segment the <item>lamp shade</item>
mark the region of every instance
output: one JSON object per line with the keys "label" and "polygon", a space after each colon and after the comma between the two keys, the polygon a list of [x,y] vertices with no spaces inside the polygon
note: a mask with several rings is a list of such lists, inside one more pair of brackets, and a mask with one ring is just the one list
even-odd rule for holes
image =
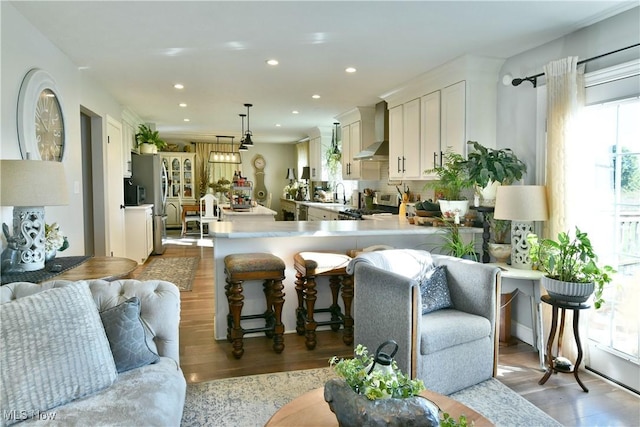
{"label": "lamp shade", "polygon": [[30,160],[0,160],[0,206],[51,206],[68,204],[68,188],[63,166],[61,162]]}
{"label": "lamp shade", "polygon": [[307,180],[310,179],[310,167],[308,166],[304,166],[303,169],[301,179]]}
{"label": "lamp shade", "polygon": [[548,219],[548,212],[545,186],[525,185],[503,185],[498,187],[496,195],[496,200],[494,214],[494,218],[502,220],[533,221],[544,221]]}
{"label": "lamp shade", "polygon": [[296,179],[295,169],[291,168],[288,168],[286,177],[285,178],[285,179],[294,180]]}

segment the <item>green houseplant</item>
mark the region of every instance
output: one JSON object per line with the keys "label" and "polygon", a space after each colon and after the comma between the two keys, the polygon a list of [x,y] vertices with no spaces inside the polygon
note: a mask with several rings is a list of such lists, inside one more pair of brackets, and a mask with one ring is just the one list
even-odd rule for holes
{"label": "green houseplant", "polygon": [[489,222],[493,237],[488,245],[489,253],[495,258],[497,263],[506,263],[511,253],[511,244],[507,243],[507,237],[511,228],[511,220],[503,220],[495,219],[493,213],[486,213],[488,222]]}
{"label": "green houseplant", "polygon": [[140,124],[138,127],[138,131],[135,136],[137,144],[136,147],[139,147],[142,153],[155,153],[159,150],[163,149],[167,145],[165,141],[161,139],[157,130],[151,130],[151,128],[145,124]]}
{"label": "green houseplant", "polygon": [[473,147],[473,151],[469,151],[468,158],[464,164],[470,179],[476,187],[476,192],[483,197],[483,204],[491,206],[495,203],[495,192],[498,185],[509,185],[521,179],[526,170],[526,165],[509,148],[503,149],[496,149],[488,148],[475,141],[466,142]]}
{"label": "green houseplant", "polygon": [[443,238],[444,241],[441,247],[445,254],[460,258],[470,259],[478,262],[478,257],[475,248],[475,243],[473,240],[469,242],[465,242],[461,239],[459,228],[460,228],[459,224],[455,224],[455,222],[449,221],[447,221],[445,217],[445,222],[447,229],[447,233]]}
{"label": "green houseplant", "polygon": [[456,211],[462,217],[467,213],[468,207],[468,201],[462,194],[463,190],[473,187],[473,181],[470,180],[465,165],[465,160],[461,155],[449,149],[445,152],[443,165],[424,171],[427,173],[436,175],[438,179],[427,183],[424,188],[433,188],[440,205],[441,210],[445,216],[453,217]]}
{"label": "green houseplant", "polygon": [[593,292],[594,296],[594,305],[596,309],[600,308],[604,301],[602,297],[604,285],[612,281],[612,274],[616,272],[610,265],[601,266],[597,265],[597,258],[588,235],[575,227],[575,236],[571,237],[567,232],[559,232],[557,240],[547,239],[539,239],[537,235],[531,233],[527,237],[530,247],[529,254],[534,265],[545,272],[542,282],[551,296],[562,301],[575,302],[585,302]]}

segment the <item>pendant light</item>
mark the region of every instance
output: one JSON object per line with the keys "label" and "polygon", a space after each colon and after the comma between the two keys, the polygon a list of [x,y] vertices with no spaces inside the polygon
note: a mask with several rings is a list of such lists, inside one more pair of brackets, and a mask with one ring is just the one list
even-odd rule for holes
{"label": "pendant light", "polygon": [[248,147],[244,144],[245,139],[244,134],[244,117],[246,117],[246,114],[239,114],[240,118],[241,116],[242,123],[242,127],[240,144],[238,151],[248,151]]}
{"label": "pendant light", "polygon": [[250,121],[249,110],[251,106],[252,108],[252,104],[244,104],[245,107],[247,107],[247,129],[243,143],[244,145],[249,146],[253,146],[253,142],[251,138],[252,134],[250,130],[250,126],[249,119]]}
{"label": "pendant light", "polygon": [[335,129],[332,133],[332,146],[333,150],[332,154],[340,154],[340,150],[338,146],[338,127],[339,123],[338,122],[334,122]]}

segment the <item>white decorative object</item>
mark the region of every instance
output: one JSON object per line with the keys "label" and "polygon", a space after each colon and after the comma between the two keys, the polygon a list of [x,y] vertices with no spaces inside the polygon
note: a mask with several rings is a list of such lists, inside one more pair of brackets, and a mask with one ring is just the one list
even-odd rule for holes
{"label": "white decorative object", "polygon": [[0,206],[13,206],[13,235],[17,242],[17,248],[20,252],[19,268],[23,271],[34,271],[44,268],[45,258],[45,229],[44,206],[63,205],[68,204],[68,188],[62,163],[50,161],[24,160],[0,160]]}
{"label": "white decorative object", "polygon": [[454,218],[457,212],[460,217],[464,217],[468,211],[469,200],[460,200],[452,201],[440,199],[438,202],[443,215],[447,217]]}
{"label": "white decorative object", "polygon": [[494,218],[502,220],[511,220],[511,265],[516,268],[523,269],[531,269],[532,264],[529,255],[529,245],[526,239],[527,235],[533,232],[533,221],[543,221],[548,219],[545,186],[511,185],[509,186],[499,186],[497,190]]}
{"label": "white decorative object", "polygon": [[485,187],[481,188],[477,188],[477,192],[479,192],[481,197],[481,205],[491,207],[495,206],[495,201],[498,187],[502,184],[496,181],[490,181]]}

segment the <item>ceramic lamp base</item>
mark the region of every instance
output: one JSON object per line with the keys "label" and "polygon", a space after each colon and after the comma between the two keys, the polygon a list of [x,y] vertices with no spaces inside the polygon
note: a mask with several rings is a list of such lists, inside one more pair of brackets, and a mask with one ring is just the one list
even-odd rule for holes
{"label": "ceramic lamp base", "polygon": [[14,235],[17,239],[18,249],[20,253],[19,268],[22,271],[36,271],[44,268],[45,262],[45,230],[44,207],[40,206],[36,207],[14,207],[13,214],[13,231]]}
{"label": "ceramic lamp base", "polygon": [[511,229],[511,243],[512,247],[511,252],[511,266],[515,268],[528,270],[532,270],[532,263],[529,254],[529,250],[530,246],[527,240],[528,234],[533,233],[533,221],[520,221],[512,220]]}

